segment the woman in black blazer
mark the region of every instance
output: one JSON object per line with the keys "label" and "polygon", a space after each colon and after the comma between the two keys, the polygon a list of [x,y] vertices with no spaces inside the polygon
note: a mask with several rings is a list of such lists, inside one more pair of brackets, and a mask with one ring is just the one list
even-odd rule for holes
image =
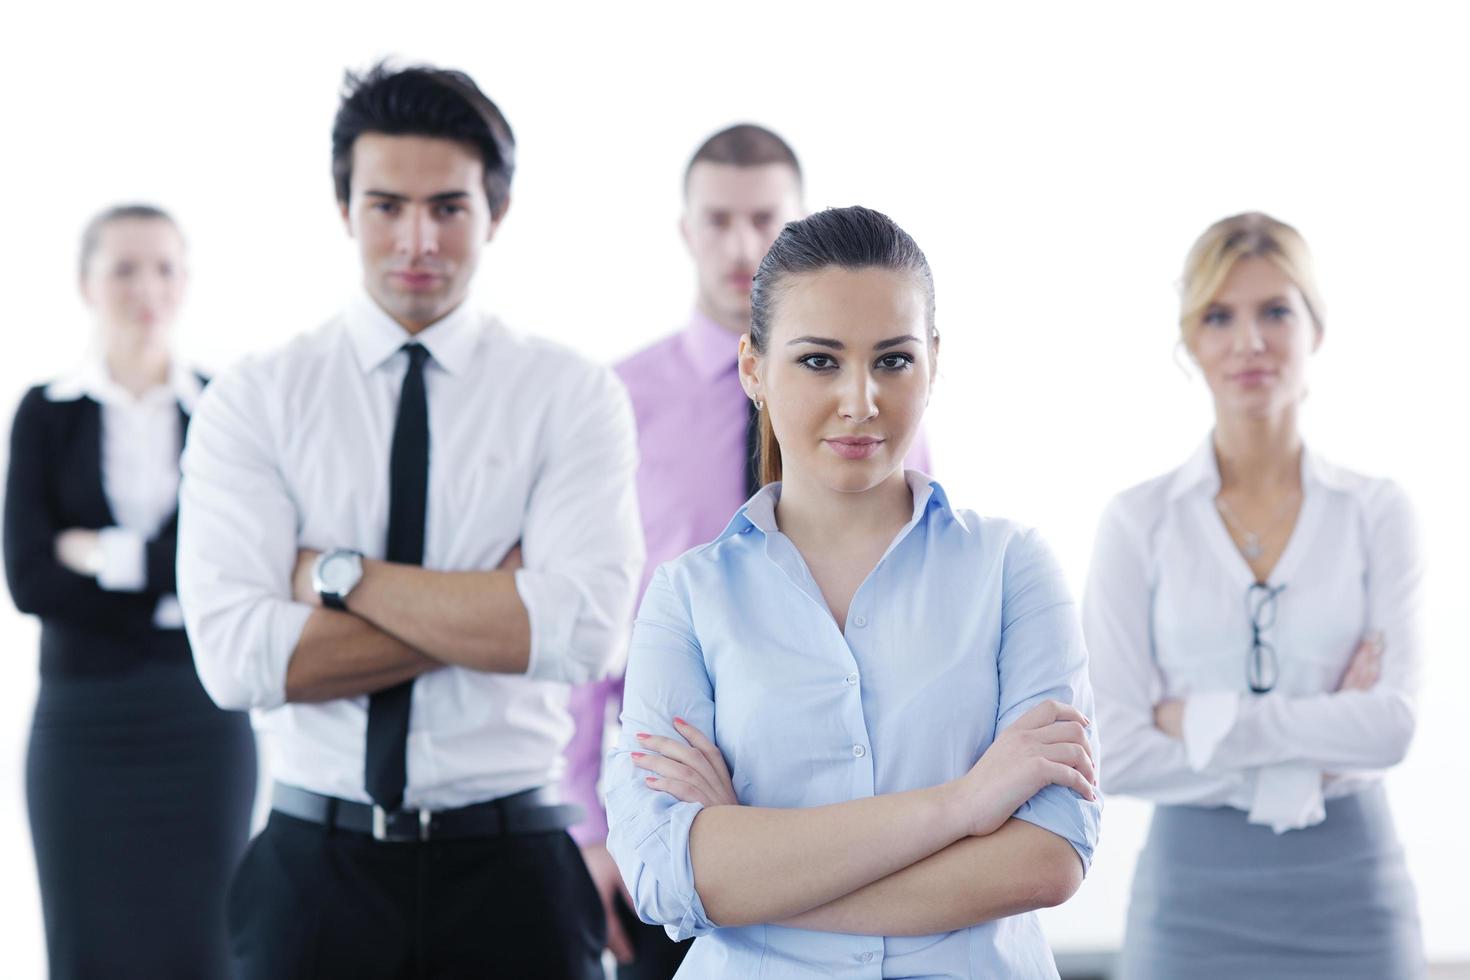
{"label": "woman in black blazer", "polygon": [[81,290],[98,323],[98,352],[70,377],[27,391],[14,418],[4,517],[4,564],[15,605],[41,619],[40,688],[27,755],[27,793],[52,977],[213,978],[228,974],[223,915],[225,886],[247,839],[256,777],[255,743],[246,716],[217,710],[200,687],[173,593],[179,453],[189,414],[203,380],[177,366],[169,347],[169,331],[184,290],[183,239],[171,218],[157,208],[130,205],[105,212],[93,221],[82,241]]}

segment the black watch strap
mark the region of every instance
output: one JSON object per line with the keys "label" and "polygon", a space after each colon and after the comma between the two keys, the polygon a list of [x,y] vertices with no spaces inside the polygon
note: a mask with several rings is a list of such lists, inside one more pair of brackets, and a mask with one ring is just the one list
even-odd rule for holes
{"label": "black watch strap", "polygon": [[344,598],[340,595],[336,593],[326,592],[319,593],[322,602],[325,607],[340,611],[347,611],[347,609]]}

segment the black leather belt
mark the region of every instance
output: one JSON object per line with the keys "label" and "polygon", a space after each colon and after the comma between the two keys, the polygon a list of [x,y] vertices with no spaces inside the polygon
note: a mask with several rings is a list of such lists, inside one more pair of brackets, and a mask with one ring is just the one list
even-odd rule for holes
{"label": "black leather belt", "polygon": [[273,809],[291,817],[370,836],[384,842],[420,842],[534,834],[563,830],[582,820],[586,813],[582,806],[559,803],[554,789],[542,787],[481,803],[448,810],[406,809],[386,811],[374,805],[339,799],[276,782],[272,802]]}

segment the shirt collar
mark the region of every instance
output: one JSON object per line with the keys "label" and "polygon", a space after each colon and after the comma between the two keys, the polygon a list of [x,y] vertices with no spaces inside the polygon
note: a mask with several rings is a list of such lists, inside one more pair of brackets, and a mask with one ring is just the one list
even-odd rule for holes
{"label": "shirt collar", "polygon": [[71,370],[46,387],[45,396],[50,402],[71,401],[86,397],[101,405],[118,406],[135,406],[157,401],[165,401],[179,405],[186,414],[192,414],[204,386],[197,375],[173,360],[166,381],[136,397],[112,379],[108,373],[101,352],[94,352]]}
{"label": "shirt collar", "polygon": [[[775,508],[780,496],[782,483],[776,482],[764,486],[738,510],[716,541],[754,529],[768,535],[777,531]],[[953,518],[953,513],[946,495],[938,481],[916,470],[909,469],[904,472],[913,497],[913,515],[898,537],[902,537],[925,516],[931,506]]]}
{"label": "shirt collar", "polygon": [[450,313],[415,335],[408,332],[363,291],[359,291],[348,304],[344,316],[347,334],[361,369],[367,374],[380,367],[407,343],[419,343],[425,347],[437,365],[453,375],[469,367],[470,358],[483,333],[482,319],[464,301]]}
{"label": "shirt collar", "polygon": [[[1212,431],[1194,453],[1175,473],[1170,484],[1168,497],[1171,501],[1191,492],[1198,492],[1212,498],[1219,493],[1221,484]],[[1348,490],[1349,486],[1347,479],[1341,470],[1323,459],[1309,447],[1304,446],[1302,451],[1301,478],[1304,491],[1319,486],[1334,490]]]}
{"label": "shirt collar", "polygon": [[738,337],[701,312],[697,310],[692,314],[688,324],[680,336],[684,351],[703,381],[711,381],[734,369],[737,363]]}

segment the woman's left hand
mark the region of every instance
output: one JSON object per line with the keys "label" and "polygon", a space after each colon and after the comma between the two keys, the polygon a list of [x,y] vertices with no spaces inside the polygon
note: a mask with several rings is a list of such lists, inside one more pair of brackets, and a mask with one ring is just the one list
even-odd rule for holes
{"label": "woman's left hand", "polygon": [[101,564],[100,547],[100,534],[96,530],[72,528],[60,532],[56,537],[54,543],[54,551],[57,561],[64,567],[77,574],[94,578],[98,573]]}
{"label": "woman's left hand", "polygon": [[674,727],[684,741],[646,733],[636,734],[639,744],[649,751],[631,753],[635,766],[653,773],[644,780],[653,789],[665,792],[684,802],[700,802],[707,806],[726,805],[739,805],[728,768],[718,747],[696,728],[680,718],[674,718]]}
{"label": "woman's left hand", "polygon": [[1177,699],[1168,699],[1157,704],[1154,709],[1154,723],[1156,728],[1175,740],[1183,740],[1183,718],[1185,701]]}

